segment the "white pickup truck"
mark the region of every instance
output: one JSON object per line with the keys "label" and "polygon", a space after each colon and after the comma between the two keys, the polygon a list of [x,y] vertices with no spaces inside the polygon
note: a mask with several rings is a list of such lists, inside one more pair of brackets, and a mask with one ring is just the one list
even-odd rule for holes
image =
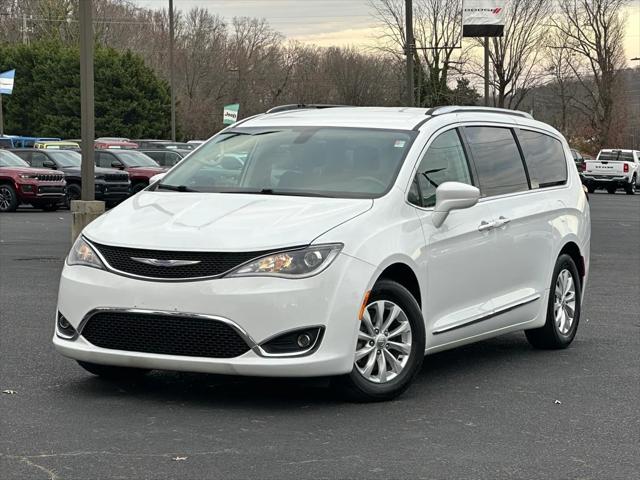
{"label": "white pickup truck", "polygon": [[614,194],[618,188],[624,189],[627,194],[631,195],[635,194],[637,188],[640,187],[640,151],[632,150],[625,150],[605,149],[600,151],[596,160],[587,160],[583,175],[583,182],[587,187],[588,191],[592,193],[599,188],[606,189],[610,194]]}

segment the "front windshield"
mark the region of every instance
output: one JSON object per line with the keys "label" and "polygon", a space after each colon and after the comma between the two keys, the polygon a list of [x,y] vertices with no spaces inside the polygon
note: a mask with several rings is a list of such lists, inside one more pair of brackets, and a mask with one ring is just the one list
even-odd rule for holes
{"label": "front windshield", "polygon": [[164,178],[157,188],[171,190],[240,193],[253,193],[354,198],[378,198],[389,190],[417,133],[412,131],[325,127],[277,127],[273,128],[238,128],[217,136],[192,154]]}
{"label": "front windshield", "polygon": [[19,157],[11,152],[5,151],[0,150],[0,167],[30,167],[27,163]]}
{"label": "front windshield", "polygon": [[123,151],[116,154],[117,158],[128,167],[159,167],[158,163],[148,156],[140,152],[128,151]]}
{"label": "front windshield", "polygon": [[78,152],[70,151],[52,151],[47,153],[61,168],[70,167],[80,167],[82,157]]}

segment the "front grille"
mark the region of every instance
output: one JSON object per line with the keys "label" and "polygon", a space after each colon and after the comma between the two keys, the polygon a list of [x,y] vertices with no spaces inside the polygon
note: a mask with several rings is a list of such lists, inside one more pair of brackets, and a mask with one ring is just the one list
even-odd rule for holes
{"label": "front grille", "polygon": [[37,174],[36,178],[40,181],[47,182],[62,182],[64,179],[64,177],[60,175],[52,174]]}
{"label": "front grille", "polygon": [[106,174],[104,177],[107,182],[121,182],[125,183],[129,182],[129,175],[127,174]]}
{"label": "front grille", "polygon": [[250,348],[240,335],[232,327],[221,321],[205,318],[144,313],[120,312],[98,312],[89,319],[83,328],[81,334],[85,339],[94,345],[102,348],[145,353],[214,358],[234,358],[247,352]]}
{"label": "front grille", "polygon": [[[126,248],[109,246],[93,243],[112,268],[128,274],[152,278],[167,279],[183,279],[207,277],[215,277],[231,270],[250,260],[272,253],[274,251],[232,252],[188,252],[166,251]],[[184,260],[201,262],[193,265],[172,267],[150,265],[133,260],[132,257],[139,258],[165,260]]]}

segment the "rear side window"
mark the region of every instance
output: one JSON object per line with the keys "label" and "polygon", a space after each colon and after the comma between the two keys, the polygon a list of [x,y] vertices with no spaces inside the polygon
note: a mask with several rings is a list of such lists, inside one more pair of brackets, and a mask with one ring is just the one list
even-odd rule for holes
{"label": "rear side window", "polygon": [[564,150],[561,142],[550,136],[540,133],[531,131],[521,130],[518,134],[523,151],[528,170],[532,188],[535,189],[565,184],[567,180],[567,168]]}
{"label": "rear side window", "polygon": [[466,127],[465,131],[477,171],[481,191],[483,196],[494,196],[529,190],[527,178],[521,156],[511,129],[496,127]]}

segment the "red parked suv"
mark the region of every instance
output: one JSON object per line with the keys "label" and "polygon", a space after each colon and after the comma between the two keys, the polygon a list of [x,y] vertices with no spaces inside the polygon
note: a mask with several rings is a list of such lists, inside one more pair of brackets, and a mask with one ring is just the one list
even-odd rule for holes
{"label": "red parked suv", "polygon": [[8,212],[15,211],[20,204],[30,204],[36,208],[41,208],[47,211],[54,211],[64,202],[66,193],[66,186],[64,174],[45,169],[32,168],[16,155],[8,151],[0,150],[0,212]]}
{"label": "red parked suv", "polygon": [[150,178],[160,173],[166,172],[168,169],[160,167],[151,157],[137,151],[113,149],[95,151],[95,160],[97,167],[114,168],[127,171],[130,177],[132,194],[135,194],[148,186]]}

